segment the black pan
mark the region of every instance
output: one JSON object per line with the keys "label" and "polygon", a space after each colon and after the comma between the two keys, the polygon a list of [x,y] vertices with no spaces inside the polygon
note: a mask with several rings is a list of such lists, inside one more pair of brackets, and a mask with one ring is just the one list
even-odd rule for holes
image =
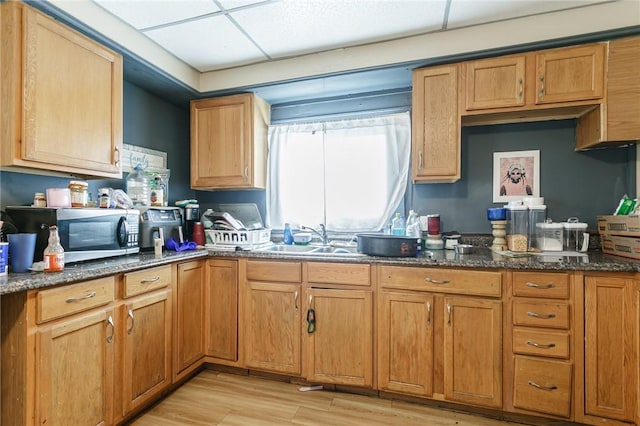
{"label": "black pan", "polygon": [[396,257],[416,257],[419,239],[412,237],[401,236],[376,233],[366,233],[362,234],[357,234],[357,252],[373,256]]}

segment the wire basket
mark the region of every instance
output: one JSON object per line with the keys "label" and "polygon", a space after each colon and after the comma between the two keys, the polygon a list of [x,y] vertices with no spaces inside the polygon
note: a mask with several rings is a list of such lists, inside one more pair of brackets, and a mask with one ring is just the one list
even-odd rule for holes
{"label": "wire basket", "polygon": [[223,248],[236,247],[241,247],[245,249],[251,249],[270,242],[271,233],[271,229],[262,229],[258,230],[237,231],[221,230],[205,230],[207,245],[219,246]]}

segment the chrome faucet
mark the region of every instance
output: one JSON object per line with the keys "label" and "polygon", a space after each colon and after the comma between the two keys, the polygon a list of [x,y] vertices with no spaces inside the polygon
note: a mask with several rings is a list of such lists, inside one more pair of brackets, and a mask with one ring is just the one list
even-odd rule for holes
{"label": "chrome faucet", "polygon": [[324,224],[319,224],[320,231],[317,230],[313,228],[302,225],[300,227],[301,230],[308,230],[315,234],[316,235],[322,240],[322,244],[324,245],[328,245],[329,241],[326,229]]}

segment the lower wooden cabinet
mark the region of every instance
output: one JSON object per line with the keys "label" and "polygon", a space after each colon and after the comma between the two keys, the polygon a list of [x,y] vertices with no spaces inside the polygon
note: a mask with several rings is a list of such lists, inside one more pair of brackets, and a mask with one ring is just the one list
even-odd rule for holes
{"label": "lower wooden cabinet", "polygon": [[[70,425],[107,425],[112,423],[114,407],[114,394],[113,390],[115,343],[114,313],[113,308],[109,307],[87,312],[72,318],[60,320],[40,327],[36,333],[36,351],[37,369],[35,376],[35,424],[58,426]],[[33,424],[29,419],[21,423],[17,417],[7,417],[15,408],[8,400],[3,400],[3,409],[2,424],[13,425],[24,425]],[[22,401],[29,396],[25,395],[16,399]],[[3,386],[3,394],[10,391]],[[8,351],[3,351],[3,358],[8,355]]]}
{"label": "lower wooden cabinet", "polygon": [[206,311],[205,316],[206,354],[213,362],[234,365],[239,361],[238,340],[238,310],[239,299],[238,276],[238,261],[232,260],[211,259],[207,261],[207,272],[205,286]]}
{"label": "lower wooden cabinet", "polygon": [[515,363],[513,404],[516,408],[533,411],[555,416],[570,417],[571,413],[572,385],[572,364],[566,361],[520,356],[515,356]]}
{"label": "lower wooden cabinet", "polygon": [[640,382],[639,378],[640,352],[640,281],[630,277],[608,276],[585,276],[585,301],[584,305],[585,317],[585,422],[596,424],[600,424],[602,418],[640,424]]}
{"label": "lower wooden cabinet", "polygon": [[172,315],[171,292],[168,288],[130,299],[121,305],[120,320],[122,355],[122,364],[119,369],[122,381],[118,394],[122,396],[122,415],[124,416],[148,403],[172,383],[172,341],[171,337],[172,329]]}
{"label": "lower wooden cabinet", "polygon": [[308,369],[306,377],[310,382],[333,383],[366,387],[373,387],[373,299],[371,290],[355,290],[312,288],[308,290],[309,300],[306,312],[307,318],[312,315],[316,323],[307,322],[307,329],[305,333],[307,345]]}
{"label": "lower wooden cabinet", "polygon": [[205,308],[206,304],[205,291],[205,283],[206,261],[202,260],[181,263],[177,264],[177,277],[175,295],[175,327],[173,351],[174,381],[179,380],[190,373],[201,365],[201,361],[205,354]]}

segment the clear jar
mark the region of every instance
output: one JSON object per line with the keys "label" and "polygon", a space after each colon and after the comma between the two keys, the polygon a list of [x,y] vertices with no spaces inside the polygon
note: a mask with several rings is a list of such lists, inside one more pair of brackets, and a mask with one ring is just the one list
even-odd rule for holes
{"label": "clear jar", "polygon": [[86,207],[88,200],[88,183],[81,181],[71,181],[68,186],[70,191],[71,205],[73,207]]}
{"label": "clear jar", "polygon": [[507,240],[508,250],[515,252],[527,252],[528,248],[528,237],[529,233],[528,224],[528,210],[527,206],[521,205],[510,205],[506,207],[507,209],[507,219],[508,223]]}
{"label": "clear jar", "polygon": [[46,207],[46,201],[45,194],[41,192],[36,192],[34,196],[33,205],[33,207],[38,207],[43,208],[41,207]]}
{"label": "clear jar", "polygon": [[538,223],[546,223],[546,205],[532,205],[528,207],[529,216],[528,218],[529,226],[529,230],[528,234],[529,238],[528,243],[528,248],[530,251],[537,246],[537,231],[536,227]]}
{"label": "clear jar", "polygon": [[546,222],[536,224],[537,235],[536,236],[536,247],[542,251],[563,251],[563,225],[560,223],[554,223],[549,220]]}

